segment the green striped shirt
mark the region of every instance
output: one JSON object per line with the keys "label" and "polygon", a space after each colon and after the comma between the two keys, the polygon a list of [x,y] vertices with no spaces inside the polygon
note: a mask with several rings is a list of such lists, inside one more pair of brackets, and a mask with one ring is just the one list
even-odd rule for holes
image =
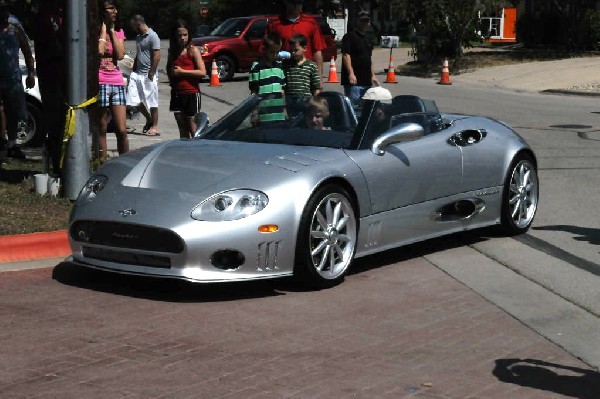
{"label": "green striped shirt", "polygon": [[253,62],[249,76],[249,87],[252,92],[261,95],[269,95],[267,99],[263,100],[258,106],[259,114],[259,120],[263,122],[286,120],[285,109],[285,105],[283,97],[283,91],[286,85],[284,72],[280,67],[268,65],[260,60]]}
{"label": "green striped shirt", "polygon": [[286,77],[286,93],[301,96],[311,96],[313,91],[321,88],[321,81],[316,63],[308,59],[300,64],[290,64],[285,67]]}

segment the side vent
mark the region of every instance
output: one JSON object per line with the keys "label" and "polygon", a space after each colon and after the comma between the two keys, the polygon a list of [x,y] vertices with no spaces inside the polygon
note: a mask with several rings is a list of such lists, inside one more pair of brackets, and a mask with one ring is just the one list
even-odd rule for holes
{"label": "side vent", "polygon": [[279,245],[281,241],[276,241],[274,242],[266,242],[260,243],[258,247],[257,258],[257,270],[262,272],[263,271],[272,271],[278,269],[277,261]]}
{"label": "side vent", "polygon": [[433,221],[442,222],[450,222],[468,219],[481,212],[485,209],[485,203],[482,199],[476,198],[471,199],[461,200],[446,205],[434,212],[431,217]]}

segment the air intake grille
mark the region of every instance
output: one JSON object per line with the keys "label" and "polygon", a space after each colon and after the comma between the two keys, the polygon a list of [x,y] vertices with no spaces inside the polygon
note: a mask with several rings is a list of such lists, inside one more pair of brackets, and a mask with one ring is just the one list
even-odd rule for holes
{"label": "air intake grille", "polygon": [[132,249],[157,252],[180,253],[184,250],[183,240],[176,234],[169,230],[149,226],[115,222],[97,221],[77,221],[70,227],[70,235],[72,239],[78,242],[111,247]]}
{"label": "air intake grille", "polygon": [[169,257],[142,254],[138,254],[115,250],[88,247],[84,246],[82,250],[84,257],[105,261],[123,264],[169,269],[171,265]]}

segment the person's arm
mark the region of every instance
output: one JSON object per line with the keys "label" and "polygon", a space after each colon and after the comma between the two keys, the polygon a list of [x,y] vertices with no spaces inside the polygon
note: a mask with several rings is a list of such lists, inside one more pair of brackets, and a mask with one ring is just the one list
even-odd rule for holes
{"label": "person's arm", "polygon": [[107,41],[106,38],[107,29],[105,23],[103,22],[101,27],[101,31],[99,36],[98,45],[98,55],[103,56],[106,50]]}
{"label": "person's arm", "polygon": [[28,72],[26,79],[26,88],[33,88],[35,85],[35,63],[32,54],[28,39],[26,35],[20,27],[15,26],[20,46],[21,51],[24,57],[26,65]]}
{"label": "person's arm", "polygon": [[314,52],[313,56],[314,60],[317,65],[319,73],[319,77],[322,84],[323,68],[323,60],[322,51],[319,50],[319,51]]}
{"label": "person's arm", "polygon": [[380,84],[376,76],[372,64],[371,66],[371,79],[372,85],[377,86],[381,85]]}
{"label": "person's arm", "polygon": [[107,31],[109,35],[111,41],[113,45],[113,57],[117,60],[123,60],[125,52],[124,46],[124,42],[117,31],[116,32],[113,25],[112,29],[107,27]]}
{"label": "person's arm", "polygon": [[190,70],[183,69],[178,66],[173,66],[173,75],[177,77],[193,77],[200,78],[206,75],[206,68],[200,53],[196,46],[192,45],[189,50],[188,50],[194,62],[195,68],[196,69]]}
{"label": "person's arm", "polygon": [[153,80],[157,70],[161,55],[160,54],[160,49],[156,49],[152,51],[151,60],[151,65],[147,75],[150,80]]}
{"label": "person's arm", "polygon": [[348,73],[348,80],[351,85],[356,85],[357,81],[357,79],[354,73],[354,71],[352,67],[352,62],[350,54],[346,53],[342,53],[342,62],[345,68]]}
{"label": "person's arm", "polygon": [[148,75],[147,75],[150,80],[153,80],[154,77],[158,68],[158,65],[161,58],[160,47],[160,40],[156,34],[152,34],[153,38],[152,42],[153,44],[153,48],[151,56],[151,65],[148,71]]}
{"label": "person's arm", "polygon": [[322,50],[326,49],[327,47],[326,43],[321,33],[320,27],[318,23],[313,17],[312,19],[313,24],[312,33],[312,41],[311,45],[313,52],[313,61],[317,64],[320,78],[322,84],[322,79],[324,74],[323,67],[323,59]]}
{"label": "person's arm", "polygon": [[321,92],[322,88],[322,83],[319,72],[318,68],[315,64],[314,69],[311,78],[311,94],[314,96],[318,95]]}

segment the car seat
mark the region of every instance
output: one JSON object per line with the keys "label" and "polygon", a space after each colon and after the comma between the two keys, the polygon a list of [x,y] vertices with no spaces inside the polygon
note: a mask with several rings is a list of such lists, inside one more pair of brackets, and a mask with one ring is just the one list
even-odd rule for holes
{"label": "car seat", "polygon": [[342,93],[330,91],[324,91],[318,95],[326,99],[329,107],[329,116],[325,121],[325,126],[331,127],[332,130],[348,132],[354,131],[357,125],[357,119],[349,101]]}

